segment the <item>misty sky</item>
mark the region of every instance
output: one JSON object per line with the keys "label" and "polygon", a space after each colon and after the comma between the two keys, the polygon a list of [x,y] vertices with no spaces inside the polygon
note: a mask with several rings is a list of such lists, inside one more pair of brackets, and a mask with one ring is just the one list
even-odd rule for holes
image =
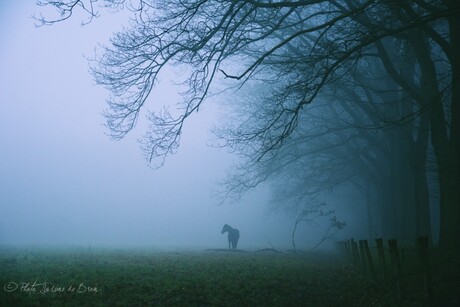
{"label": "misty sky", "polygon": [[[219,120],[218,103],[207,104],[185,128],[179,153],[169,158],[162,169],[152,170],[143,158],[136,140],[144,131],[142,125],[123,141],[112,141],[106,134],[102,113],[108,93],[101,87],[96,87],[88,70],[88,63],[84,55],[91,57],[98,42],[105,43],[113,32],[118,31],[127,19],[121,14],[114,14],[101,10],[101,17],[82,27],[79,15],[64,23],[36,29],[30,16],[41,11],[32,1],[0,1],[0,23],[2,31],[0,40],[0,244],[54,244],[172,246],[226,247],[226,238],[219,233],[222,225],[227,223],[241,230],[240,248],[275,247],[289,247],[293,216],[267,215],[268,192],[263,188],[249,195],[237,204],[217,205],[217,200],[211,196],[217,182],[223,179],[234,158],[224,151],[207,147],[211,136],[209,131]],[[151,97],[157,104],[169,103],[179,99],[168,78],[173,79],[175,71],[166,75]]]}

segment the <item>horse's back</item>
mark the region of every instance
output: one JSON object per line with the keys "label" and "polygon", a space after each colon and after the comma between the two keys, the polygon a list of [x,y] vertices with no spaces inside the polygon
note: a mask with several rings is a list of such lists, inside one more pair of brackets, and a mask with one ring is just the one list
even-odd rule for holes
{"label": "horse's back", "polygon": [[240,235],[240,233],[238,229],[233,228],[230,232],[229,230],[229,236],[234,239],[237,240],[239,239]]}

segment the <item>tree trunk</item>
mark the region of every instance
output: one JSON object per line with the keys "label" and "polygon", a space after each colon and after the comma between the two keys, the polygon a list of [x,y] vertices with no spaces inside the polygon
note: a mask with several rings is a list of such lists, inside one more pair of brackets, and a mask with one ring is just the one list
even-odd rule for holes
{"label": "tree trunk", "polygon": [[[449,18],[450,42],[452,58],[451,59],[452,77],[450,109],[450,116],[445,118],[441,104],[432,115],[431,121],[432,125],[436,125],[436,129],[433,129],[433,144],[438,162],[440,187],[440,236],[439,241],[441,246],[449,250],[456,249],[460,246],[460,60],[458,56],[460,52],[460,17],[458,14]],[[445,132],[446,126],[451,128],[449,132]],[[448,120],[450,118],[450,126]]]}
{"label": "tree trunk", "polygon": [[460,52],[460,21],[458,16],[449,18],[451,57],[449,58],[452,70],[452,79],[450,101],[448,95],[439,90],[438,75],[431,54],[431,47],[427,38],[417,37],[412,39],[419,64],[421,73],[421,87],[424,100],[420,102],[421,106],[429,110],[431,139],[437,162],[439,181],[440,203],[440,234],[439,241],[441,246],[447,250],[451,250],[460,246],[460,169],[459,165],[460,153],[459,146],[460,128],[460,115],[459,111],[460,95],[460,60],[457,56]]}
{"label": "tree trunk", "polygon": [[412,164],[413,171],[414,193],[414,199],[416,207],[415,218],[416,216],[416,233],[417,237],[426,236],[432,240],[431,235],[430,201],[427,174],[426,158],[428,153],[429,125],[429,117],[426,112],[420,115],[417,137],[414,146],[414,160]]}

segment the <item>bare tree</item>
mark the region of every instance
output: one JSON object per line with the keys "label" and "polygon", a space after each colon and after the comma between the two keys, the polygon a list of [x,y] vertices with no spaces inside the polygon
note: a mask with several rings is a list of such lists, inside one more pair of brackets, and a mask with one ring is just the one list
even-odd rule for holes
{"label": "bare tree", "polygon": [[[232,144],[254,141],[251,153],[253,161],[269,160],[297,129],[302,109],[317,99],[325,88],[338,80],[345,80],[361,69],[368,58],[377,58],[390,78],[411,98],[409,104],[415,103],[422,112],[428,113],[431,140],[437,160],[441,209],[441,244],[452,248],[460,243],[460,78],[460,32],[460,5],[457,1],[441,0],[382,1],[378,0],[339,0],[335,1],[313,0],[281,1],[247,0],[240,1],[220,0],[202,0],[138,1],[106,0],[98,2],[105,6],[120,8],[126,4],[134,13],[134,18],[129,28],[112,38],[112,46],[102,48],[102,54],[94,59],[92,69],[96,81],[110,90],[112,94],[106,115],[107,124],[114,138],[121,138],[132,130],[146,105],[160,73],[168,65],[184,65],[188,68],[181,83],[188,89],[184,92],[184,100],[175,111],[150,112],[148,116],[151,125],[142,142],[147,158],[161,165],[165,157],[177,151],[184,122],[199,108],[210,93],[217,78],[232,81],[231,87],[243,86],[252,80],[262,80],[271,88],[269,96],[274,98],[272,103],[266,103],[261,111],[264,118],[252,131],[242,131],[238,138],[228,140]],[[90,19],[98,15],[94,8],[96,0],[78,1],[43,1],[38,4],[56,7],[61,16],[51,21],[41,17],[36,19],[44,25],[69,18],[74,10],[80,8],[88,13]],[[410,45],[416,61],[415,76],[408,76],[399,69],[400,62],[391,50],[400,43]]]}

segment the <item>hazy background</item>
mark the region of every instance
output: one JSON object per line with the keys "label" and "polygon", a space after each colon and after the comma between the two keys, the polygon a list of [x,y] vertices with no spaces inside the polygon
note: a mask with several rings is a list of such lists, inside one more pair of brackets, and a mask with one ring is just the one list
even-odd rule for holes
{"label": "hazy background", "polygon": [[[218,205],[212,194],[235,158],[224,151],[205,146],[211,136],[209,130],[219,122],[218,103],[207,104],[185,128],[179,153],[169,158],[163,168],[154,171],[147,166],[136,141],[144,130],[141,126],[124,140],[115,142],[105,135],[104,119],[102,114],[108,94],[102,87],[96,87],[88,70],[88,63],[83,55],[91,57],[98,42],[105,43],[126,21],[126,16],[100,11],[102,17],[83,27],[79,16],[50,27],[35,28],[31,16],[40,11],[33,0],[25,1],[0,1],[0,25],[3,30],[0,39],[0,244],[140,245],[145,246],[227,247],[227,239],[219,233],[224,222],[241,230],[239,248],[290,247],[290,234],[295,217],[280,213],[270,214],[266,207],[269,197],[268,189],[263,187],[243,198],[239,203]],[[172,71],[156,89],[151,98],[162,104],[175,101],[178,97],[168,78],[175,78]],[[298,232],[300,248],[318,241],[317,232],[306,228]]]}

